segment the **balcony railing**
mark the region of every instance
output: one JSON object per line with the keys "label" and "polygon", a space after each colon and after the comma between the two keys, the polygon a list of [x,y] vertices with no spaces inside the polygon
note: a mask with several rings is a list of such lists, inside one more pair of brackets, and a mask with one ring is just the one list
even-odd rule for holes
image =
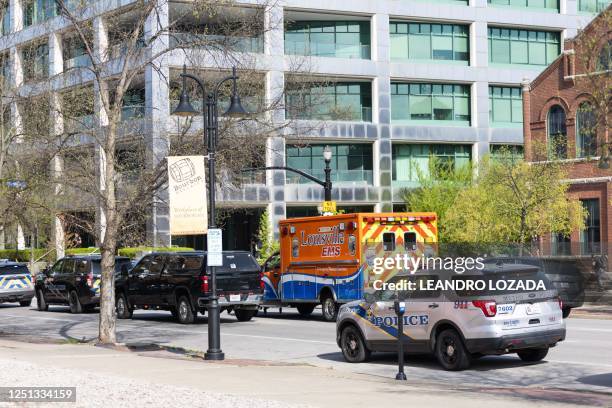
{"label": "balcony railing", "polygon": [[82,67],[86,67],[91,66],[91,60],[87,54],[83,54],[75,57],[64,60],[64,69],[65,71],[71,69]]}
{"label": "balcony railing", "polygon": [[246,52],[259,53],[263,53],[263,38],[259,37],[233,36],[229,36],[183,32],[170,33],[170,47],[190,46],[194,47],[218,44],[220,46],[224,45],[237,51]]}
{"label": "balcony railing", "polygon": [[137,105],[123,106],[121,112],[121,121],[125,121],[144,118],[145,114],[145,104],[141,105]]}
{"label": "balcony railing", "polygon": [[[373,170],[340,170],[332,169],[331,176],[332,183],[348,183],[371,184],[373,183]],[[311,183],[313,182],[297,174],[287,171],[286,174],[286,180],[287,184],[298,184]],[[310,169],[299,169],[321,180],[325,180],[325,174],[323,169],[318,170]]]}
{"label": "balcony railing", "polygon": [[308,43],[285,40],[285,54],[290,55],[298,55],[320,57],[363,59],[371,59],[371,46],[368,44],[339,44],[341,43],[330,44]]}
{"label": "balcony railing", "polygon": [[354,109],[344,109],[340,108],[336,109],[332,109],[322,112],[320,108],[318,112],[313,112],[313,107],[308,107],[304,109],[296,109],[289,106],[287,108],[287,116],[292,119],[305,120],[315,120],[338,121],[345,121],[368,122],[372,121],[372,107],[362,107],[356,110]]}

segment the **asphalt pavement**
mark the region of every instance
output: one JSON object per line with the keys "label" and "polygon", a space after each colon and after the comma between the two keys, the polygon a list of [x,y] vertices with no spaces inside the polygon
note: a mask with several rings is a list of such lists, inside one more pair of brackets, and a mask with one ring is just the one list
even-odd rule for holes
{"label": "asphalt pavement", "polygon": [[[470,369],[462,372],[449,372],[442,370],[433,356],[407,356],[406,375],[413,384],[450,386],[474,392],[480,390],[496,394],[510,393],[531,399],[564,402],[588,402],[591,397],[595,406],[612,406],[612,354],[610,350],[612,335],[612,320],[579,318],[570,317],[567,321],[567,339],[551,350],[544,362],[527,364],[514,355],[484,357],[474,362]],[[221,314],[222,347],[227,359],[260,360],[275,362],[308,364],[318,367],[393,379],[397,370],[394,353],[374,354],[371,363],[351,364],[344,362],[335,340],[335,324],[322,321],[317,309],[310,318],[303,318],[291,309],[284,309],[282,314],[272,308],[265,317],[262,313],[249,322],[238,322],[233,315]],[[67,307],[51,306],[48,312],[36,311],[34,306],[27,308],[6,304],[0,305],[0,337],[8,338],[39,339],[73,342],[95,340],[98,328],[98,313],[74,315],[69,313]],[[205,351],[207,343],[207,318],[199,316],[195,324],[187,326],[176,323],[167,311],[136,311],[132,320],[118,320],[118,341],[132,345],[156,343],[163,346],[197,352]]]}

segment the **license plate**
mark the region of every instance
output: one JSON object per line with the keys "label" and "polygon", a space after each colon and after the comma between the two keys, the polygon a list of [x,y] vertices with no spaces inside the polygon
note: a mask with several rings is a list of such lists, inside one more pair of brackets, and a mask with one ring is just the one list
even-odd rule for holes
{"label": "license plate", "polygon": [[497,314],[501,314],[499,315],[506,314],[512,314],[514,309],[514,304],[499,304],[501,305],[497,305]]}
{"label": "license plate", "polygon": [[540,314],[541,312],[541,306],[538,304],[528,304],[526,307],[526,314],[529,315]]}
{"label": "license plate", "polygon": [[230,302],[239,302],[241,300],[241,296],[238,294],[231,294],[229,297]]}

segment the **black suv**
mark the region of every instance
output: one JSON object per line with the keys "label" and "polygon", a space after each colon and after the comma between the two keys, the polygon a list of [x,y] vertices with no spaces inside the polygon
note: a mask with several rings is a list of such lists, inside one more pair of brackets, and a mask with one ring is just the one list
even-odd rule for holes
{"label": "black suv", "polygon": [[[193,323],[198,312],[205,314],[211,294],[211,283],[206,271],[206,252],[194,251],[170,253],[159,252],[146,255],[129,271],[123,271],[122,276],[116,280],[117,317],[122,318],[131,318],[134,309],[145,309],[168,310],[181,323],[186,324]],[[263,286],[260,266],[248,251],[223,251],[223,266],[216,267],[217,292],[221,310],[234,311],[236,318],[240,321],[248,321],[254,316],[262,300]]]}
{"label": "black suv", "polygon": [[[92,310],[99,305],[101,270],[101,255],[88,255],[84,256],[68,256],[57,261],[52,267],[37,275],[35,290],[39,311],[47,311],[50,304],[70,305],[70,313],[79,313]],[[122,270],[126,270],[131,266],[130,259],[126,257],[115,257],[115,273],[117,274]]]}

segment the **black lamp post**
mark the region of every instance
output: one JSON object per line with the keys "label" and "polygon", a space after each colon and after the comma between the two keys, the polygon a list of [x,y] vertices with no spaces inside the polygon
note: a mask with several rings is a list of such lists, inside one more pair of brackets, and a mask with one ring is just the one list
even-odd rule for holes
{"label": "black lamp post", "polygon": [[[186,77],[194,80],[201,89],[203,97],[203,118],[204,140],[207,145],[209,181],[209,229],[216,228],[215,217],[215,157],[218,132],[218,115],[217,106],[219,89],[226,81],[232,81],[232,91],[229,108],[223,116],[236,117],[245,117],[248,113],[241,104],[236,85],[237,78],[235,66],[232,70],[232,75],[224,78],[217,83],[212,92],[207,94],[204,84],[199,78],[187,73],[185,64],[182,75],[182,87],[179,104],[172,114],[180,116],[193,116],[199,113],[191,104],[186,88]],[[207,271],[211,279],[211,295],[208,307],[208,349],[205,355],[206,360],[224,360],[224,355],[220,346],[220,317],[216,281],[216,271],[214,266],[207,266]]]}
{"label": "black lamp post", "polygon": [[332,187],[331,176],[331,170],[330,165],[332,157],[332,152],[328,145],[326,146],[323,152],[323,155],[325,163],[325,174],[324,197],[324,201],[332,201],[331,194]]}

